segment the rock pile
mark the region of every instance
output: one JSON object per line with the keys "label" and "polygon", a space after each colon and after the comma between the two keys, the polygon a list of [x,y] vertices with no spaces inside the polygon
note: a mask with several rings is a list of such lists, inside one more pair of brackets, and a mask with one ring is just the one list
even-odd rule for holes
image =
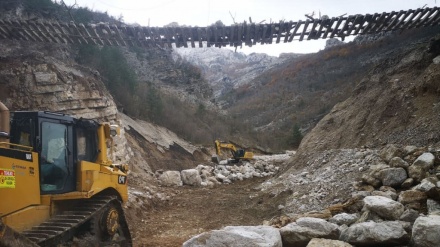
{"label": "rock pile", "polygon": [[[246,228],[246,231],[234,231],[235,235],[241,235],[233,240],[252,236],[259,241],[250,246],[310,246],[414,246],[433,247],[440,246],[440,181],[439,150],[409,146],[402,148],[390,145],[379,151],[380,160],[375,159],[355,186],[358,191],[353,192],[351,198],[345,202],[332,205],[324,210],[317,212],[283,216],[265,223],[266,234],[262,236],[260,227]],[[199,246],[213,246],[228,245],[227,240],[232,234],[225,228],[214,235],[213,231],[196,236],[184,243],[184,247]],[[217,235],[224,234],[223,238]]]}
{"label": "rock pile", "polygon": [[[158,170],[155,174],[160,184],[164,186],[180,186],[184,185],[195,186],[204,186],[211,187],[220,184],[228,184],[234,181],[258,177],[265,177],[274,175],[280,168],[273,163],[279,162],[281,156],[274,156],[274,159],[266,158],[258,158],[251,162],[243,161],[237,164],[213,165],[206,165],[200,164],[194,169],[188,169],[180,171],[164,171]],[[286,159],[291,156],[287,154],[282,157]]]}

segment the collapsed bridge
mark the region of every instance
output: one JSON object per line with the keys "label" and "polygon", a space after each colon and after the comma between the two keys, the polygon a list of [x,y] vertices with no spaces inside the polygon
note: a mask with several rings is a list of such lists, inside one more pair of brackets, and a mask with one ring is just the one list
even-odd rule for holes
{"label": "collapsed bridge", "polygon": [[230,46],[237,47],[245,45],[250,46],[257,44],[288,43],[286,42],[332,38],[337,37],[343,39],[347,36],[369,34],[439,25],[440,21],[440,10],[438,6],[431,8],[421,8],[414,10],[404,10],[396,12],[343,16],[330,18],[308,19],[304,21],[283,21],[268,24],[246,23],[235,24],[230,26],[214,25],[206,27],[150,27],[123,25],[111,25],[107,23],[85,24],[72,22],[68,23],[46,20],[0,19],[0,39],[21,40],[29,41],[71,44],[85,44],[119,46],[164,47],[172,47],[173,43],[177,47],[201,47],[205,46],[210,47],[221,47]]}

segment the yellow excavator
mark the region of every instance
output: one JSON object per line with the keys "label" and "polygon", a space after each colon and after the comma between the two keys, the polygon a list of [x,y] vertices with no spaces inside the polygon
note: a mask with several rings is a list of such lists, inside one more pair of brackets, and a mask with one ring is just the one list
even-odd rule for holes
{"label": "yellow excavator", "polygon": [[112,156],[113,137],[119,134],[119,127],[108,123],[98,123],[93,120],[73,117],[59,113],[40,111],[19,111],[10,113],[7,107],[0,101],[0,246],[48,246],[69,245],[74,237],[91,241],[94,246],[99,246],[116,244],[120,246],[132,246],[132,240],[122,206],[128,199],[127,178],[128,164],[113,164],[109,156]]}
{"label": "yellow excavator", "polygon": [[222,149],[228,150],[231,152],[232,156],[232,162],[237,163],[241,160],[252,160],[254,155],[252,152],[248,152],[243,149],[237,149],[235,145],[231,143],[223,142],[215,139],[214,144],[216,152],[216,155],[212,156],[212,162],[219,163],[219,158],[222,154]]}

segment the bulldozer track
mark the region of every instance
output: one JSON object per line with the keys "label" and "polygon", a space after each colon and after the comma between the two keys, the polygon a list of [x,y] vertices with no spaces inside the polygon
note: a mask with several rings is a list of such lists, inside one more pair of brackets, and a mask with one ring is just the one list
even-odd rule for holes
{"label": "bulldozer track", "polygon": [[[71,240],[78,232],[81,227],[95,217],[97,217],[110,205],[117,205],[119,211],[123,220],[121,226],[124,236],[128,239],[126,243],[121,246],[131,246],[131,239],[120,202],[115,196],[97,196],[92,198],[78,201],[74,203],[67,209],[56,215],[55,215],[48,220],[33,228],[22,233],[25,237],[34,242],[40,246],[55,246],[61,243],[65,243]],[[97,234],[90,230],[91,234]]]}

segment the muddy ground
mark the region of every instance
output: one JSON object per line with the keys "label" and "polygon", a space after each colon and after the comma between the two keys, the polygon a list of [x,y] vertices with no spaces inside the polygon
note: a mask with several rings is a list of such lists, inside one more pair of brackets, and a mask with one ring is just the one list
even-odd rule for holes
{"label": "muddy ground", "polygon": [[182,246],[182,244],[193,236],[210,230],[219,229],[226,226],[241,225],[261,225],[264,220],[268,220],[279,215],[277,200],[281,202],[281,198],[271,198],[267,195],[260,195],[255,187],[268,179],[266,178],[255,178],[237,182],[227,185],[219,185],[213,188],[184,186],[171,188],[163,187],[159,187],[160,192],[166,195],[171,195],[168,200],[159,200],[146,202],[144,206],[139,207],[131,206],[126,211],[134,241],[134,246],[157,247],[173,247]]}

